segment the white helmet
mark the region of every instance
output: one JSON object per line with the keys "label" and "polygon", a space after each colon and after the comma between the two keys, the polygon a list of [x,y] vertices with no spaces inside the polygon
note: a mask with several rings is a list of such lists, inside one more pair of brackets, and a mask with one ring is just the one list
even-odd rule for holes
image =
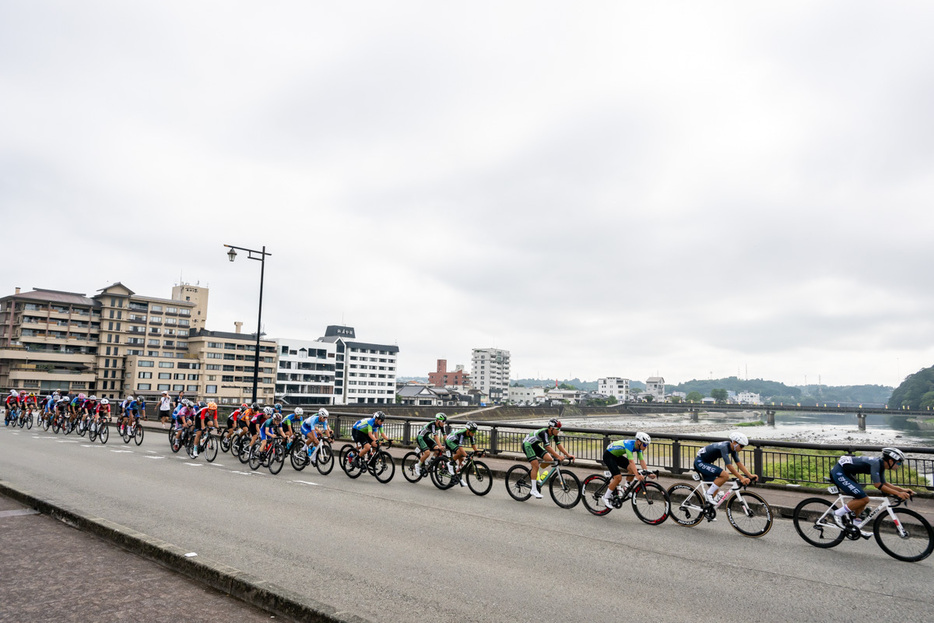
{"label": "white helmet", "polygon": [[264,414],[268,416],[273,414],[273,408],[268,406],[263,409]]}
{"label": "white helmet", "polygon": [[642,432],[638,432],[635,436],[636,440],[641,441],[644,446],[648,446],[651,442],[651,437],[646,433]]}
{"label": "white helmet", "polygon": [[739,432],[734,432],[730,434],[729,440],[733,442],[738,444],[744,446],[748,445],[748,438],[743,434]]}
{"label": "white helmet", "polygon": [[323,408],[320,408],[318,412],[318,416],[324,418],[328,418],[329,414],[327,410]]}
{"label": "white helmet", "polygon": [[101,404],[105,406],[108,405],[109,405],[109,400],[106,398],[105,398],[101,400]]}
{"label": "white helmet", "polygon": [[303,415],[303,409],[300,407],[296,407],[294,410],[294,414],[297,416],[299,416]]}
{"label": "white helmet", "polygon": [[896,448],[891,447],[887,447],[882,449],[882,454],[884,458],[890,459],[894,461],[898,464],[900,464],[904,461],[905,457],[904,453],[900,450]]}

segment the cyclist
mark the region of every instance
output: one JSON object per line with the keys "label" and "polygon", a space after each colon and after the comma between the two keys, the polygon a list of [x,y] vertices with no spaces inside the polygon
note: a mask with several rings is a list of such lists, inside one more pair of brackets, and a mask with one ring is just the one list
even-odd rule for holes
{"label": "cyclist", "polygon": [[239,430],[241,417],[244,411],[248,409],[248,405],[246,403],[242,403],[239,407],[231,412],[228,417],[226,423],[227,427],[223,437],[226,439],[231,439]]}
{"label": "cyclist", "polygon": [[884,471],[901,466],[905,457],[903,452],[896,448],[883,448],[881,457],[859,457],[847,455],[841,457],[831,471],[830,477],[844,495],[850,495],[854,498],[834,512],[836,523],[841,527],[860,515],[870,500],[863,488],[853,477],[857,474],[869,474],[873,486],[886,494],[904,500],[908,499],[914,495],[914,491],[888,483],[885,479]]}
{"label": "cyclist", "polygon": [[[319,426],[324,428],[323,434],[328,437],[332,436],[332,431],[329,426],[328,422],[329,412],[322,407],[316,414],[304,420],[301,425],[300,434],[305,437],[305,451],[308,455],[310,461],[315,462],[317,453],[320,448],[319,442],[322,435],[318,430]],[[297,407],[295,415],[300,415],[303,411]],[[312,451],[308,453],[309,447],[313,447]]]}
{"label": "cyclist", "polygon": [[267,420],[271,418],[273,411],[272,407],[268,406],[259,411],[258,406],[254,402],[253,412],[250,420],[249,433],[252,435],[250,445],[251,450],[255,445],[257,440],[260,436],[262,426]]}
{"label": "cyclist", "polygon": [[378,442],[378,436],[388,441],[388,438],[382,430],[383,424],[385,420],[385,413],[378,411],[370,418],[365,418],[360,420],[353,425],[352,432],[353,440],[362,448],[360,454],[361,460],[368,456],[370,450],[375,442]]}
{"label": "cyclist", "polygon": [[266,418],[260,426],[259,431],[261,443],[259,449],[260,454],[266,450],[269,438],[275,438],[279,436],[280,426],[282,417],[281,414],[275,412],[273,408],[265,406],[264,410]]}
{"label": "cyclist", "polygon": [[19,394],[15,389],[11,389],[9,394],[5,400],[5,425],[8,425],[14,414],[20,405],[20,399]]}
{"label": "cyclist", "polygon": [[180,442],[183,431],[191,424],[196,412],[193,403],[187,399],[182,399],[180,407],[173,413],[174,427],[176,439]]}
{"label": "cyclist", "polygon": [[130,424],[129,419],[131,415],[134,418],[133,423],[135,424],[139,418],[139,404],[132,395],[128,395],[125,400],[121,404],[121,430],[126,426]]}
{"label": "cyclist", "polygon": [[103,397],[98,404],[94,412],[94,422],[97,427],[96,431],[99,430],[101,426],[106,426],[109,421],[111,413],[111,409],[109,400]]}
{"label": "cyclist", "polygon": [[442,438],[445,435],[447,418],[445,414],[440,412],[436,414],[434,421],[429,422],[417,433],[416,440],[417,447],[422,451],[416,464],[414,469],[416,475],[420,475],[423,465],[433,451],[440,453],[443,449]]}
{"label": "cyclist", "polygon": [[627,482],[631,482],[634,478],[641,481],[645,478],[639,473],[635,463],[637,458],[643,470],[648,470],[644,452],[651,442],[651,438],[646,432],[636,432],[635,439],[627,440],[617,440],[608,445],[603,454],[603,461],[612,475],[608,488],[603,497],[604,505],[611,507],[611,497],[616,494],[623,475],[625,470]]}
{"label": "cyclist", "polygon": [[[453,476],[456,474],[454,464],[457,463],[457,470],[459,471],[466,457],[466,452],[463,447],[464,443],[469,441],[472,449],[475,453],[478,452],[475,440],[475,435],[478,428],[477,424],[469,420],[463,428],[454,431],[445,438],[445,446],[450,451],[452,459],[448,466],[449,473]],[[459,482],[460,486],[466,486],[466,481],[462,478]]]}
{"label": "cyclist", "polygon": [[531,471],[530,475],[532,480],[531,495],[538,499],[543,498],[538,489],[538,474],[541,459],[557,463],[561,458],[555,450],[555,448],[566,457],[573,461],[575,457],[567,452],[561,443],[558,434],[563,424],[556,418],[552,418],[548,423],[547,427],[542,428],[526,436],[523,441],[523,449],[531,466]]}
{"label": "cyclist", "polygon": [[282,415],[280,410],[281,423],[280,427],[286,442],[289,442],[295,433],[296,426],[301,424],[302,421],[303,409],[299,407],[289,415]]}
{"label": "cyclist", "polygon": [[211,401],[201,408],[194,417],[194,426],[196,431],[194,441],[194,458],[197,458],[199,445],[201,437],[210,427],[217,428],[217,404]]}
{"label": "cyclist", "polygon": [[[743,433],[734,432],[729,435],[729,440],[708,445],[699,451],[694,462],[694,468],[702,477],[704,481],[713,483],[708,489],[706,501],[712,504],[717,504],[716,494],[719,489],[728,479],[730,473],[737,477],[743,485],[747,485],[751,481],[757,480],[757,476],[753,475],[741,461],[738,454],[748,443],[748,439]],[[722,458],[726,469],[712,464]],[[738,471],[737,466],[742,472]]]}

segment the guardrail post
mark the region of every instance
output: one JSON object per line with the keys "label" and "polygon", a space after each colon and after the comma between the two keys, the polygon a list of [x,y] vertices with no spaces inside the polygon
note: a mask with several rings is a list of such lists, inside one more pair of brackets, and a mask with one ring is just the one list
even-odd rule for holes
{"label": "guardrail post", "polygon": [[671,448],[671,473],[678,474],[682,473],[681,462],[681,445],[679,440],[675,439],[672,443]]}
{"label": "guardrail post", "polygon": [[757,476],[760,482],[764,482],[763,463],[763,449],[759,446],[755,446],[754,451],[754,468],[753,473]]}
{"label": "guardrail post", "polygon": [[403,444],[408,446],[411,442],[411,423],[409,420],[405,420],[403,424]]}
{"label": "guardrail post", "polygon": [[495,455],[499,453],[498,434],[498,427],[492,426],[490,431],[489,438],[489,442],[490,450],[491,454]]}

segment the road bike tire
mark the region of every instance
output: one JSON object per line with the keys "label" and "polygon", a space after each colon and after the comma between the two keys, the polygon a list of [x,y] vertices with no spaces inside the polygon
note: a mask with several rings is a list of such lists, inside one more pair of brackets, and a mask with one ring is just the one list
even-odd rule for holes
{"label": "road bike tire", "polygon": [[31,430],[33,428],[34,422],[33,414],[29,413],[26,419],[26,426],[27,430]]}
{"label": "road bike tire", "polygon": [[316,467],[321,475],[327,475],[332,471],[335,463],[331,445],[327,443],[319,442],[319,448],[318,453],[316,456]]}
{"label": "road bike tire", "polygon": [[25,416],[21,414],[18,418],[16,424],[17,424],[19,428],[23,428],[25,425],[25,421],[26,417]]}
{"label": "road bike tire", "polygon": [[92,424],[88,431],[88,438],[90,443],[93,443],[97,438],[97,431],[96,426]]}
{"label": "road bike tire", "polygon": [[251,470],[255,471],[261,466],[263,462],[263,458],[258,446],[253,446],[250,451],[248,462],[248,464]]}
{"label": "road bike tire", "polygon": [[704,503],[699,493],[692,486],[685,484],[674,484],[667,491],[670,502],[670,516],[680,525],[690,527],[698,524],[704,517],[703,509]]}
{"label": "road bike tire", "polygon": [[268,468],[270,473],[274,475],[280,473],[285,461],[285,453],[283,448],[278,444],[271,449],[268,464]]}
{"label": "road bike tire", "polygon": [[898,560],[906,562],[916,562],[926,559],[934,549],[934,530],[928,521],[920,514],[907,508],[890,509],[896,516],[903,529],[907,531],[907,536],[900,536],[889,512],[884,512],[877,517],[873,525],[873,534],[877,543],[884,552]]}
{"label": "road bike tire", "polygon": [[796,531],[802,539],[811,545],[820,548],[830,548],[839,545],[844,539],[844,532],[835,523],[832,516],[833,511],[831,502],[823,498],[814,497],[802,500],[795,508],[793,514],[793,523]]}
{"label": "road bike tire", "polygon": [[137,446],[139,446],[142,444],[144,436],[144,429],[142,425],[137,424],[135,433],[134,440]]}
{"label": "road bike tire", "polygon": [[670,514],[670,501],[667,491],[658,483],[645,480],[638,490],[633,492],[630,498],[632,508],[637,517],[644,523],[651,525],[659,525],[665,522]]}
{"label": "road bike tire", "polygon": [[363,473],[364,468],[355,464],[353,459],[357,457],[351,457],[350,454],[356,454],[356,448],[351,444],[345,444],[341,449],[339,456],[340,463],[343,470],[347,476],[353,479],[357,478]]}
{"label": "road bike tire", "polygon": [[415,467],[419,462],[420,454],[416,452],[409,452],[403,456],[401,464],[401,470],[404,477],[408,482],[415,483],[419,482],[424,475],[415,473]]}
{"label": "road bike tire", "polygon": [[531,496],[531,478],[529,469],[522,465],[516,465],[509,469],[506,474],[505,483],[507,492],[514,500],[522,502],[528,500]]}
{"label": "road bike tire", "polygon": [[204,456],[207,462],[212,462],[216,459],[218,452],[219,441],[212,435],[210,435],[205,445]]}
{"label": "road bike tire", "polygon": [[381,483],[387,483],[391,481],[395,472],[395,464],[391,455],[387,452],[380,450],[370,463],[368,468],[371,474]]}
{"label": "road bike tire", "polygon": [[195,457],[195,450],[194,435],[190,435],[186,440],[185,446],[187,454],[188,454],[189,458],[194,459]]}
{"label": "road bike tire", "polygon": [[182,445],[180,437],[176,436],[174,432],[170,432],[170,447],[173,453],[178,453]]}
{"label": "road bike tire", "polygon": [[469,489],[476,495],[483,496],[487,494],[491,491],[493,484],[493,475],[491,470],[485,463],[475,460],[466,473],[461,475],[466,477]]}
{"label": "road bike tire", "polygon": [[51,425],[51,422],[49,418],[43,418],[41,421],[41,425],[44,431],[48,431]]}
{"label": "road bike tire", "polygon": [[290,463],[295,471],[302,471],[310,462],[306,451],[302,442],[296,442],[289,454],[290,454]]}
{"label": "road bike tire", "polygon": [[251,437],[249,440],[245,435],[240,445],[240,449],[237,455],[238,460],[243,464],[247,464],[249,461],[251,447]]}
{"label": "road bike tire", "polygon": [[726,505],[726,514],[729,521],[736,530],[745,536],[755,538],[763,536],[769,532],[773,524],[774,516],[771,508],[765,499],[753,492],[745,491],[741,494],[745,501],[741,501],[736,493],[732,494]]}
{"label": "road bike tire", "polygon": [[121,436],[125,444],[128,444],[131,438],[130,433],[130,426],[124,426],[121,431]]}
{"label": "road bike tire", "polygon": [[569,471],[561,471],[560,474],[555,474],[550,478],[549,487],[549,491],[553,500],[559,507],[567,509],[572,509],[580,502],[581,496],[581,482],[577,475]]}
{"label": "road bike tire", "polygon": [[229,435],[221,435],[219,441],[219,445],[220,451],[225,453],[230,451],[231,445],[231,441]]}
{"label": "road bike tire", "polygon": [[106,444],[109,438],[109,427],[107,424],[103,424],[98,433],[98,438],[102,444]]}
{"label": "road bike tire", "polygon": [[583,482],[581,488],[582,493],[581,498],[586,509],[591,513],[598,516],[602,516],[607,514],[613,509],[604,504],[603,497],[607,490],[609,481],[606,477],[598,474],[594,474],[587,477]]}
{"label": "road bike tire", "polygon": [[448,468],[450,464],[450,460],[446,457],[441,457],[435,464],[434,468],[430,473],[430,478],[432,482],[438,489],[445,490],[449,489],[454,486],[455,482],[454,477],[450,472]]}

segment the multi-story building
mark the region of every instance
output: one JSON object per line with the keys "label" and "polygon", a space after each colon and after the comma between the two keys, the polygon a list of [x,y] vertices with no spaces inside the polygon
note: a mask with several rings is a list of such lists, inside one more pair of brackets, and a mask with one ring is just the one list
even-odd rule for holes
{"label": "multi-story building", "polygon": [[99,303],[83,294],[43,289],[22,293],[17,287],[15,293],[0,299],[0,390],[24,389],[38,393],[46,393],[53,390],[87,392],[95,390],[97,381],[96,367],[101,317]]}
{"label": "multi-story building", "polygon": [[665,381],[663,377],[659,377],[649,377],[646,382],[646,389],[644,393],[646,395],[651,396],[654,402],[663,402],[665,399]]}
{"label": "multi-story building", "polygon": [[544,402],[546,393],[544,387],[532,387],[530,388],[518,386],[510,386],[508,389],[508,401],[516,405],[524,406],[537,405]]}
{"label": "multi-story building", "polygon": [[[201,364],[202,368],[198,383],[197,395],[207,400],[212,400],[220,404],[238,404],[252,401],[256,348],[256,334],[241,333],[237,323],[237,332],[210,331],[205,329],[194,330],[189,340],[191,364]],[[275,383],[278,350],[276,342],[270,339],[260,339],[260,361],[256,396],[258,404],[271,404],[275,402]]]}
{"label": "multi-story building", "polygon": [[[194,295],[194,300],[161,299],[137,294],[119,282],[100,290],[91,299],[82,294],[39,289],[6,297],[0,300],[3,311],[0,335],[0,386],[19,386],[24,389],[78,391],[116,399],[128,393],[157,393],[151,378],[139,379],[135,358],[164,361],[187,358],[192,318],[206,319],[207,289],[185,285],[175,287],[179,294]],[[133,374],[128,375],[127,360],[132,360]],[[172,388],[179,384],[187,388],[189,383],[171,383]]]}
{"label": "multi-story building", "polygon": [[472,361],[471,378],[475,387],[489,397],[490,401],[495,404],[503,402],[508,396],[510,372],[510,351],[492,348],[472,350]]}
{"label": "multi-story building", "polygon": [[319,341],[306,341],[294,339],[277,339],[278,361],[275,394],[277,400],[292,405],[329,405],[334,404],[336,357],[336,343]]}
{"label": "multi-story building", "polygon": [[613,396],[620,402],[628,402],[630,397],[630,380],[625,378],[615,377],[598,378],[598,393],[608,396]]}
{"label": "multi-story building", "polygon": [[466,373],[462,365],[457,365],[455,370],[452,372],[447,371],[447,360],[438,358],[436,371],[429,374],[429,385],[436,387],[469,387],[470,383],[470,378],[468,373]]}
{"label": "multi-story building", "polygon": [[354,327],[332,325],[327,327],[325,335],[318,341],[335,344],[335,366],[334,405],[361,404],[393,404],[395,400],[396,376],[396,365],[399,348],[395,345],[376,344],[356,341]]}

